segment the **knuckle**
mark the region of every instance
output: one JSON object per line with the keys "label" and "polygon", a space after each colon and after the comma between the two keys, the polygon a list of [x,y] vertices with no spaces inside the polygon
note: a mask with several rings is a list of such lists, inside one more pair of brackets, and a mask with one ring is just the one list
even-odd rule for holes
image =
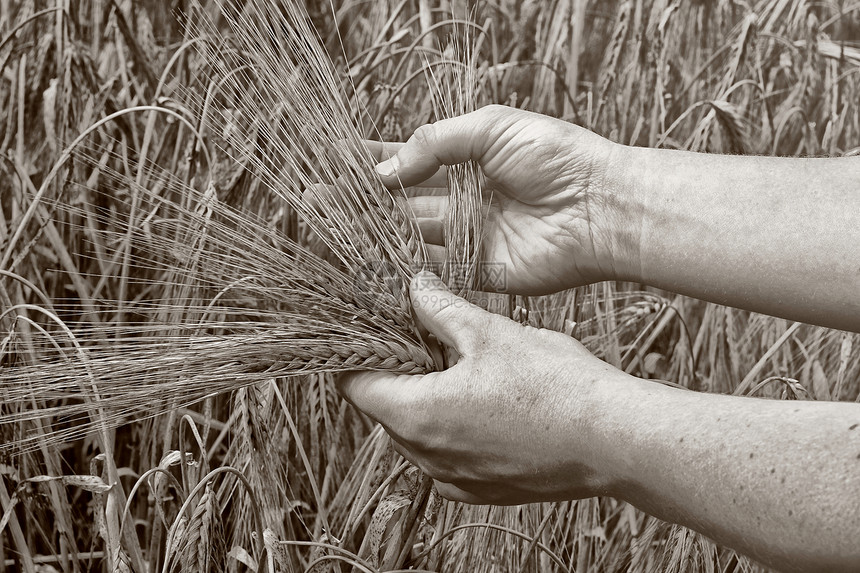
{"label": "knuckle", "polygon": [[[460,326],[461,318],[459,315],[463,309],[458,307],[458,301],[446,298],[441,297],[436,301],[437,311],[437,316],[439,320]],[[461,328],[465,326],[467,325],[462,325]]]}
{"label": "knuckle", "polygon": [[481,115],[479,116],[488,122],[493,122],[503,118],[509,118],[520,117],[524,112],[521,110],[509,106],[498,104],[490,104],[479,109],[476,113]]}
{"label": "knuckle", "polygon": [[415,129],[412,136],[413,142],[422,147],[431,146],[435,138],[435,127],[431,124],[424,124]]}
{"label": "knuckle", "polygon": [[490,104],[480,108],[479,112],[483,112],[485,114],[497,114],[506,110],[510,110],[510,107],[499,104],[493,103],[495,104]]}
{"label": "knuckle", "polygon": [[410,416],[400,427],[398,432],[401,438],[409,447],[413,451],[420,454],[424,459],[435,459],[446,450],[445,446],[448,442],[448,438],[440,428],[438,418],[426,416]]}

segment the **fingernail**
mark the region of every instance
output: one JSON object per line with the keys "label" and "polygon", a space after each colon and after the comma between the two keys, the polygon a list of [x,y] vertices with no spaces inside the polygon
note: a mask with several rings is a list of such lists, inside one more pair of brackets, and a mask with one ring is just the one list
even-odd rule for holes
{"label": "fingernail", "polygon": [[445,285],[439,277],[430,271],[422,270],[415,275],[413,279],[413,288],[416,290],[433,290],[444,289]]}
{"label": "fingernail", "polygon": [[390,177],[395,175],[400,166],[399,158],[395,155],[384,161],[376,165],[375,169],[378,174],[384,177]]}

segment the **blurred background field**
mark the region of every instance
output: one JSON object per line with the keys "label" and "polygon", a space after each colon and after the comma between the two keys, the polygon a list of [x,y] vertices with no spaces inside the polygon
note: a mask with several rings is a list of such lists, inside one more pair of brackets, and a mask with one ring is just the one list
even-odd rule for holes
{"label": "blurred background field", "polygon": [[[507,508],[461,506],[439,500],[388,446],[386,435],[338,398],[328,374],[297,378],[275,378],[109,431],[110,449],[92,435],[0,460],[0,567],[11,571],[200,570],[358,571],[413,569],[447,571],[755,571],[760,567],[690,531],[663,523],[611,498]],[[789,0],[624,0],[348,1],[305,1],[307,12],[339,75],[343,97],[364,111],[354,119],[367,138],[403,142],[417,126],[436,119],[427,71],[449,63],[448,38],[468,32],[475,41],[477,104],[501,103],[563,118],[624,144],[721,153],[799,156],[840,156],[860,153],[860,3]],[[271,198],[258,179],[222,153],[226,134],[201,124],[201,108],[215,76],[196,45],[195,24],[202,13],[220,22],[215,0],[193,6],[184,0],[0,0],[0,369],[17,362],[39,365],[39,352],[26,353],[26,341],[42,332],[58,333],[98,316],[105,301],[128,305],[173,297],[155,279],[145,286],[127,279],[147,270],[121,264],[94,240],[102,226],[121,229],[133,195],[125,180],[161,185],[159,178],[142,176],[136,165],[153,165],[195,189],[210,179],[218,200],[254,215],[268,226],[312,243],[297,214]],[[860,342],[858,336],[729,309],[630,284],[600,284],[545,298],[511,300],[512,317],[575,335],[604,360],[635,375],[703,391],[806,400],[860,400]],[[6,445],[50,429],[24,421],[0,426]],[[155,105],[174,114],[128,111],[92,131],[67,158],[63,152],[78,136],[112,113]],[[101,315],[102,326],[120,325],[129,316]],[[20,407],[6,398],[0,408],[5,415]],[[116,471],[116,485],[106,471],[106,454]]]}

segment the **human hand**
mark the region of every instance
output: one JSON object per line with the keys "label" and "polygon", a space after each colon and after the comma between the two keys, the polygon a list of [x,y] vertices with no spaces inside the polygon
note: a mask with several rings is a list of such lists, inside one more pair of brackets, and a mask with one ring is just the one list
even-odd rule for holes
{"label": "human hand", "polygon": [[[631,255],[636,250],[624,236],[636,236],[618,205],[624,193],[625,154],[627,149],[570,123],[510,107],[491,105],[469,114],[419,127],[405,144],[370,144],[372,152],[383,161],[376,168],[386,185],[393,189],[401,186],[446,187],[445,166],[475,160],[488,178],[485,199],[490,201],[483,231],[481,261],[505,264],[505,291],[525,295],[547,294],[593,282],[618,278],[624,275]],[[433,259],[445,261],[443,225],[449,197],[420,195],[408,199]],[[483,284],[483,290],[499,290],[494,284]]]}
{"label": "human hand", "polygon": [[591,355],[574,339],[556,332],[533,328],[487,312],[450,293],[436,276],[422,271],[413,279],[410,290],[415,314],[421,325],[458,353],[457,363],[446,371],[416,376],[367,371],[345,374],[338,379],[339,390],[351,403],[385,426],[398,451],[435,480],[439,492],[446,498],[473,503],[511,504],[590,497],[611,492],[615,479],[606,458],[605,432],[598,429],[603,401],[601,392],[614,381],[627,382],[627,376]]}

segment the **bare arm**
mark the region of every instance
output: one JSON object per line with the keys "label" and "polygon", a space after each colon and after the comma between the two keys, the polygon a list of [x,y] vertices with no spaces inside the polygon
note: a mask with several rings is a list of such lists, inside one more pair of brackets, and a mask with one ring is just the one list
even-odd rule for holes
{"label": "bare arm", "polygon": [[769,400],[698,393],[632,377],[595,358],[575,340],[559,333],[526,327],[498,315],[492,315],[448,292],[441,284],[422,275],[411,285],[415,314],[434,336],[458,350],[460,360],[448,370],[417,377],[371,372],[354,374],[340,379],[341,391],[357,406],[385,425],[400,452],[437,480],[437,487],[444,497],[471,503],[511,504],[606,495],[622,499],[657,517],[687,526],[760,561],[785,570],[860,571],[860,403]]}
{"label": "bare arm", "polygon": [[[492,199],[482,238],[484,259],[507,265],[507,289],[518,294],[544,294],[596,281],[620,279],[643,283],[709,301],[839,329],[860,331],[860,157],[807,159],[719,155],[621,146],[569,123],[501,106],[488,106],[476,112],[423,127],[406,143],[379,150],[381,158],[396,152],[396,163],[382,163],[383,181],[392,187],[446,179],[433,176],[439,167],[473,159],[481,163]],[[445,257],[439,229],[447,208],[447,196],[411,198],[419,225],[441,258]]]}
{"label": "bare arm", "polygon": [[599,392],[611,393],[599,402],[604,405],[595,423],[605,426],[606,452],[612,452],[618,480],[613,487],[616,495],[654,516],[690,527],[761,562],[788,571],[857,571],[860,566],[860,405],[847,403],[779,401],[695,393],[629,378],[617,384],[601,385]]}
{"label": "bare arm", "polygon": [[860,332],[860,158],[809,159],[730,156],[638,148],[622,148],[630,181],[618,204],[635,224],[628,225],[627,248],[634,252],[621,277],[709,301],[832,328]]}
{"label": "bare arm", "polygon": [[[473,503],[510,503],[613,495],[661,518],[688,526],[761,561],[786,570],[860,570],[860,403],[786,402],[685,392],[628,376],[593,357],[580,344],[565,335],[525,327],[482,311],[435,285],[421,290],[413,283],[413,304],[419,321],[441,341],[457,349],[461,359],[450,369],[418,378],[366,372],[341,379],[341,389],[353,403],[385,425],[400,451],[434,477],[443,496]],[[384,162],[378,171],[389,186],[420,184],[444,166],[473,158],[481,164],[495,194],[482,241],[484,259],[506,264],[509,289],[524,294],[538,294],[600,280],[627,279],[719,303],[821,325],[860,331],[860,160],[733,157],[619,146],[561,121],[491,105],[478,112],[429,126],[395,150],[397,159]],[[427,238],[448,207],[445,196],[409,200]]]}

